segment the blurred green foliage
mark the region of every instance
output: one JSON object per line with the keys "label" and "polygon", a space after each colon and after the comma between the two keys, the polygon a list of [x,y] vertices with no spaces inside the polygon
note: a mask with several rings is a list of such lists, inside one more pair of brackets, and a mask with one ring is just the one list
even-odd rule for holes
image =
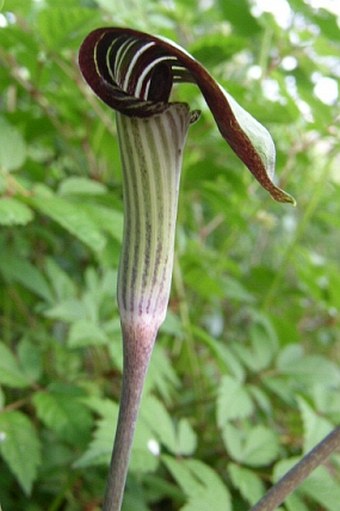
{"label": "blurred green foliage", "polygon": [[[288,18],[256,10],[255,0],[161,0],[6,0],[0,16],[0,287],[0,474],[0,497],[3,511],[93,511],[100,508],[112,444],[121,382],[121,342],[115,292],[122,228],[121,174],[113,113],[90,93],[77,69],[77,49],[88,31],[103,25],[125,25],[170,37],[191,51],[239,101],[272,132],[277,148],[277,172],[280,183],[298,199],[297,208],[274,203],[259,187],[221,139],[206,106],[193,85],[179,88],[175,96],[203,110],[201,121],[191,128],[183,173],[172,296],[168,315],[153,355],[135,441],[123,510],[245,511],[290,465],[340,422],[340,333],[339,325],[340,291],[339,253],[340,245],[339,105],[335,92],[340,73],[339,19],[331,10],[310,7],[311,1],[289,0]],[[281,508],[288,511],[337,510],[340,497],[339,455],[317,470]]]}

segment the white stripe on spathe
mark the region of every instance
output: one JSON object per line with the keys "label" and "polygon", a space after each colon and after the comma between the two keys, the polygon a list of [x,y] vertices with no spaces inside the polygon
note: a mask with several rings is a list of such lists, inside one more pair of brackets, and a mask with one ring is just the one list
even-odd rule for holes
{"label": "white stripe on spathe", "polygon": [[137,64],[138,60],[145,51],[147,51],[150,47],[155,46],[155,42],[150,42],[145,44],[140,48],[140,49],[136,51],[132,59],[130,60],[128,68],[125,73],[124,80],[122,86],[124,90],[127,90],[130,78],[134,71],[134,66],[138,67]]}

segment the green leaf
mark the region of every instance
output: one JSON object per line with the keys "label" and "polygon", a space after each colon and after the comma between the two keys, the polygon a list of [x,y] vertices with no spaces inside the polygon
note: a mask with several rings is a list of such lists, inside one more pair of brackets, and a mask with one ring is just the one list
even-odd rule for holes
{"label": "green leaf", "polygon": [[264,485],[258,475],[254,472],[246,468],[240,466],[233,463],[228,464],[228,471],[232,481],[234,487],[238,489],[245,500],[251,505],[253,505],[264,495],[265,491]]}
{"label": "green leaf", "polygon": [[48,258],[46,262],[46,272],[52,288],[57,300],[61,301],[65,299],[69,299],[76,296],[77,292],[77,288],[76,284],[70,275],[67,274],[56,262],[53,258]]}
{"label": "green leaf", "polygon": [[33,400],[38,416],[44,423],[49,428],[56,432],[60,438],[69,442],[77,444],[87,439],[92,423],[90,414],[87,408],[81,401],[82,394],[76,387],[66,386],[57,388],[39,392],[34,395]]}
{"label": "green leaf", "polygon": [[303,502],[301,496],[296,493],[294,493],[287,497],[287,498],[285,502],[285,506],[288,510],[289,511],[309,511],[309,509]]}
{"label": "green leaf", "polygon": [[75,462],[74,466],[77,468],[81,468],[91,466],[104,465],[108,466],[110,459],[113,446],[114,433],[118,417],[118,405],[111,401],[107,400],[87,400],[88,404],[104,417],[97,421],[96,428],[93,434],[93,437],[84,454]]}
{"label": "green leaf", "polygon": [[70,298],[59,303],[53,307],[49,308],[45,313],[46,317],[57,319],[67,322],[71,323],[77,320],[84,320],[86,316],[86,311],[83,304],[78,300]]}
{"label": "green leaf", "polygon": [[123,213],[117,210],[103,206],[95,204],[94,205],[86,204],[85,209],[88,214],[93,218],[97,225],[100,225],[104,231],[109,233],[112,237],[120,243],[122,242],[123,232]]}
{"label": "green leaf", "polygon": [[171,397],[175,390],[179,385],[179,378],[165,350],[158,344],[156,344],[152,355],[153,362],[150,366],[145,384],[146,389],[155,389],[161,396],[163,402],[167,403],[171,402]]}
{"label": "green leaf", "polygon": [[41,460],[41,454],[40,443],[36,432],[30,420],[23,414],[17,411],[9,411],[0,414],[0,431],[1,435],[0,448],[0,453],[16,477],[21,487],[28,496],[31,493],[32,485],[37,476],[37,470]]}
{"label": "green leaf", "polygon": [[307,453],[309,451],[332,431],[333,425],[329,421],[322,417],[315,411],[311,407],[303,398],[299,397],[298,400],[299,407],[303,422],[304,428],[304,453]]}
{"label": "green leaf", "polygon": [[338,511],[340,499],[340,486],[338,480],[335,478],[330,477],[330,474],[326,467],[320,466],[309,476],[307,480],[302,483],[299,490],[315,501],[321,506],[328,511]]}
{"label": "green leaf", "polygon": [[301,347],[297,345],[291,345],[281,352],[276,365],[282,374],[294,377],[295,381],[301,382],[308,387],[313,385],[316,382],[323,382],[329,385],[339,385],[340,381],[340,372],[336,364],[320,355],[306,355]]}
{"label": "green leaf", "polygon": [[6,279],[19,283],[39,296],[48,302],[53,302],[53,295],[47,281],[41,271],[28,261],[23,258],[19,258],[17,255],[10,252],[5,252],[0,259],[0,271],[2,272]]}
{"label": "green leaf", "polygon": [[268,465],[277,457],[279,450],[279,444],[276,434],[268,428],[263,426],[256,426],[246,431],[240,429],[228,423],[224,428],[222,434],[226,447],[231,457],[240,463],[255,467]]}
{"label": "green leaf", "polygon": [[[197,441],[197,437],[190,424],[187,420],[183,418],[176,424],[163,404],[153,396],[147,395],[143,401],[141,413],[141,422],[145,422],[158,440],[172,453],[176,455],[187,455],[192,454],[196,447]],[[157,417],[157,422],[154,421],[154,417]]]}
{"label": "green leaf", "polygon": [[21,133],[4,118],[0,116],[0,138],[1,142],[0,147],[0,170],[11,171],[16,170],[24,164],[26,157],[26,145]]}
{"label": "green leaf", "polygon": [[219,0],[218,3],[220,9],[223,14],[223,17],[227,20],[232,24],[233,28],[241,34],[249,37],[259,31],[259,26],[257,20],[250,14],[248,4],[246,0],[229,0],[226,2],[223,0]]}
{"label": "green leaf", "polygon": [[213,357],[218,361],[222,368],[223,372],[227,372],[232,374],[237,381],[243,381],[245,378],[245,371],[243,366],[238,359],[232,352],[232,350],[225,345],[221,343],[216,339],[211,336],[206,332],[202,329],[193,325],[192,330],[196,337],[201,341],[202,341],[212,354]]}
{"label": "green leaf", "polygon": [[149,425],[141,419],[137,423],[135,435],[132,449],[130,467],[130,471],[140,474],[155,471],[159,463],[159,457],[160,447],[154,434]]}
{"label": "green leaf", "polygon": [[81,39],[95,22],[97,12],[92,9],[88,9],[70,6],[66,7],[51,7],[43,9],[39,12],[38,25],[39,32],[45,44],[49,49],[60,50],[64,47],[69,47],[72,43],[78,45]]}
{"label": "green leaf", "polygon": [[72,323],[69,334],[68,344],[71,348],[75,348],[87,346],[96,346],[103,345],[108,343],[109,339],[102,327],[96,324],[89,320],[84,319],[80,319]]}
{"label": "green leaf", "polygon": [[32,343],[28,338],[24,338],[20,343],[18,347],[18,356],[20,361],[20,365],[24,374],[27,375],[27,379],[32,382],[36,382],[40,377],[42,373],[43,369],[42,358],[42,351],[39,345]]}
{"label": "green leaf", "polygon": [[23,372],[16,359],[11,352],[3,342],[0,342],[0,383],[7,386],[15,388],[23,388],[29,386],[29,380]]}
{"label": "green leaf", "polygon": [[253,324],[250,330],[250,337],[252,348],[251,354],[253,359],[252,368],[255,371],[260,371],[268,367],[277,351],[278,345],[278,340],[275,332],[271,325],[268,321],[263,321],[260,323]]}
{"label": "green leaf", "polygon": [[217,407],[217,422],[219,427],[223,428],[225,424],[228,420],[244,418],[250,416],[254,410],[253,402],[248,392],[244,383],[235,379],[230,376],[224,376],[218,390]]}
{"label": "green leaf", "polygon": [[101,229],[81,205],[73,203],[63,198],[54,196],[44,197],[42,196],[31,199],[32,204],[41,212],[56,222],[89,247],[96,252],[100,252],[104,247],[106,243],[105,237],[101,234]]}
{"label": "green leaf", "polygon": [[8,226],[13,225],[25,225],[30,222],[33,218],[33,213],[31,209],[27,206],[16,199],[11,197],[4,197],[0,199],[0,224]]}
{"label": "green leaf", "polygon": [[214,511],[231,511],[231,501],[229,491],[216,473],[211,468],[201,461],[193,459],[189,460],[177,460],[168,456],[163,456],[162,460],[185,494],[188,498],[188,503],[182,508],[182,511],[210,511],[213,502]]}
{"label": "green leaf", "polygon": [[[97,422],[93,437],[86,451],[76,462],[73,466],[80,468],[89,466],[108,465],[109,463],[113,446],[114,433],[118,417],[118,405],[111,401],[98,399],[86,399],[86,403],[93,409],[103,417]],[[158,463],[158,457],[149,449],[149,442],[154,439],[152,433],[149,427],[143,420],[139,420],[137,424],[132,451],[130,465],[130,470],[139,473],[154,471]]]}
{"label": "green leaf", "polygon": [[[308,499],[312,499],[325,509],[328,511],[337,511],[339,506],[340,492],[340,488],[337,480],[331,477],[329,470],[324,466],[318,466],[308,477],[305,481],[303,481],[296,491],[296,497],[307,495]],[[295,464],[299,462],[301,458],[297,457],[296,457],[280,461],[275,465],[274,472],[274,481],[277,481],[291,469]],[[296,506],[297,511],[306,511],[311,507]],[[290,511],[296,511],[293,506],[289,505],[288,507]],[[291,503],[294,503],[295,499],[291,499]]]}
{"label": "green leaf", "polygon": [[181,419],[178,424],[177,429],[177,446],[176,453],[179,455],[192,455],[196,448],[197,444],[197,437],[188,420],[186,419]]}
{"label": "green leaf", "polygon": [[61,183],[58,191],[61,196],[70,195],[101,195],[106,193],[107,189],[105,185],[97,181],[82,177],[70,177],[63,180]]}
{"label": "green leaf", "polygon": [[[177,443],[176,432],[173,420],[163,404],[153,396],[146,396],[143,401],[142,408],[141,417],[149,426],[161,443],[171,451],[171,452],[176,453],[177,449]],[[157,422],[155,423],[154,417],[157,417]]]}

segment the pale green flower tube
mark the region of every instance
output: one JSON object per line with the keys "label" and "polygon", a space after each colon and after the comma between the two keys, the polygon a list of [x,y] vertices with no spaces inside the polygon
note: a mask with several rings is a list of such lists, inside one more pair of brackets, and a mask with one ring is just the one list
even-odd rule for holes
{"label": "pale green flower tube", "polygon": [[184,146],[189,125],[193,118],[186,103],[173,103],[162,113],[146,118],[138,118],[117,114],[117,123],[123,172],[124,218],[124,232],[118,282],[118,300],[123,336],[124,364],[121,403],[105,503],[104,510],[115,511],[120,509],[136,421],[145,377],[158,329],[165,317],[169,298],[174,254],[174,246],[179,186]]}
{"label": "pale green flower tube", "polygon": [[124,235],[119,272],[118,293],[118,301],[122,322],[138,328],[149,325],[157,329],[164,319],[169,298],[174,250],[174,241],[179,188],[183,151],[191,118],[188,106],[182,103],[174,103],[164,112],[148,118],[132,118],[117,113],[117,121],[120,149],[123,168],[124,220]]}

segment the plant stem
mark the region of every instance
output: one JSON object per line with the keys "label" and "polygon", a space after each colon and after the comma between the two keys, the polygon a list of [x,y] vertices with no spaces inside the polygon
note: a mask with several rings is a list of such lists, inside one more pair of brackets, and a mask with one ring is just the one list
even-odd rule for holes
{"label": "plant stem", "polygon": [[124,354],[123,375],[122,389],[120,401],[120,406],[115,438],[107,484],[106,493],[104,501],[103,511],[120,511],[123,498],[135,428],[141,400],[144,383],[156,335],[156,331],[148,329],[147,325],[141,325],[136,328],[127,328],[122,325]]}
{"label": "plant stem", "polygon": [[123,351],[124,355],[122,388],[118,421],[103,511],[120,511],[122,502],[130,455],[145,378],[158,329],[165,317],[170,291],[174,251],[174,243],[180,173],[186,134],[192,119],[188,105],[173,103],[164,113],[147,118],[128,117],[117,113],[117,125],[121,157],[123,166],[124,230],[122,252],[120,262],[117,291],[123,338]]}
{"label": "plant stem", "polygon": [[327,459],[336,449],[340,447],[340,426],[338,426],[308,453],[290,470],[271,488],[268,492],[250,511],[273,511],[309,476],[311,472]]}

